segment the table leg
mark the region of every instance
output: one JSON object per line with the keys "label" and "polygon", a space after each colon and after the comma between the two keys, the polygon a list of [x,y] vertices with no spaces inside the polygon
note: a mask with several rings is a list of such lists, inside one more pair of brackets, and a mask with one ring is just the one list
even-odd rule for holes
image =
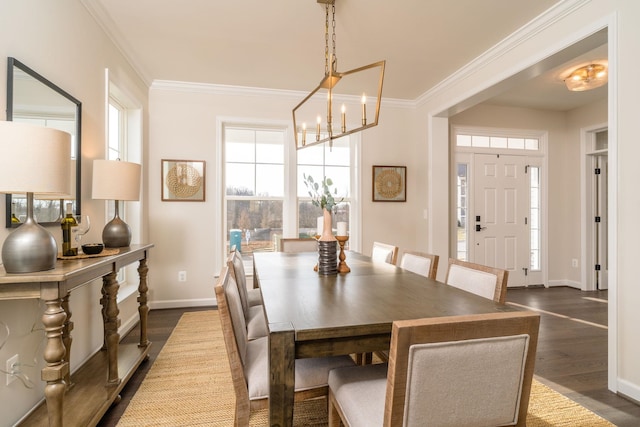
{"label": "table leg", "polygon": [[107,348],[108,364],[108,385],[119,384],[120,380],[118,372],[118,354],[119,338],[118,328],[120,323],[118,318],[119,310],[117,304],[117,294],[119,287],[116,277],[116,272],[112,272],[103,277],[103,286],[106,305],[103,309],[106,314],[105,325],[105,340]]}
{"label": "table leg", "polygon": [[42,370],[42,380],[47,382],[44,392],[47,406],[49,422],[49,427],[61,427],[63,424],[63,400],[66,387],[64,380],[67,376],[69,371],[69,367],[68,363],[64,358],[66,353],[62,337],[64,324],[67,316],[62,306],[61,299],[54,299],[45,301],[46,308],[43,314],[42,319],[46,335],[46,343],[43,355],[46,365]]}
{"label": "table leg", "polygon": [[[73,341],[71,333],[73,329],[74,325],[71,320],[72,314],[69,303],[70,294],[67,294],[62,300],[62,307],[66,314],[66,320],[63,324],[62,335],[62,339],[65,349],[65,354],[64,359],[66,363],[70,366],[71,365],[70,361],[71,349],[72,341]],[[67,370],[67,374],[66,374],[64,379],[67,389],[70,389],[73,385],[70,379],[70,370]]]}
{"label": "table leg", "polygon": [[271,427],[289,427],[293,425],[294,390],[295,386],[295,332],[292,325],[288,323],[280,323],[276,324],[269,324],[269,370],[270,374],[269,395],[269,415]]}
{"label": "table leg", "polygon": [[139,263],[138,271],[139,275],[139,285],[138,289],[139,295],[137,299],[139,305],[138,312],[139,310],[140,328],[140,340],[139,347],[146,347],[149,343],[147,335],[147,324],[149,308],[147,304],[147,299],[148,285],[147,280],[148,268],[146,259],[142,259]]}

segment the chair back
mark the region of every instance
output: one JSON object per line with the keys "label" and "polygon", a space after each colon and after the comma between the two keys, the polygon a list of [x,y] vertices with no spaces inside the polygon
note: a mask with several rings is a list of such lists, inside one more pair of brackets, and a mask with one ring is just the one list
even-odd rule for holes
{"label": "chair back", "polygon": [[450,258],[445,283],[464,290],[504,304],[506,300],[507,285],[508,279],[508,271],[500,269]]}
{"label": "chair back", "polygon": [[373,245],[371,258],[373,262],[383,262],[395,265],[397,261],[398,249],[399,247],[379,242],[374,242]]}
{"label": "chair back", "polygon": [[384,426],[417,425],[459,426],[464,425],[526,425],[526,421],[537,346],[539,325],[539,313],[523,311],[397,321],[393,323],[385,403]]}
{"label": "chair back", "polygon": [[318,248],[317,240],[313,238],[281,238],[279,242],[279,246],[278,251],[288,253],[311,252],[317,252]]}
{"label": "chair back", "polygon": [[236,251],[232,251],[227,258],[227,267],[238,289],[243,311],[246,316],[249,311],[249,300],[247,288],[246,277],[242,258],[240,252]]}
{"label": "chair back", "polygon": [[236,406],[241,406],[246,404],[246,411],[249,411],[249,397],[246,378],[244,371],[244,365],[246,360],[247,346],[247,330],[244,315],[241,304],[239,292],[234,280],[229,273],[229,268],[223,266],[218,281],[215,286],[216,297],[225,345],[230,366],[232,379],[236,398]]}
{"label": "chair back", "polygon": [[402,268],[434,280],[436,279],[439,257],[438,255],[428,254],[422,252],[412,251],[405,251],[402,256],[400,266]]}

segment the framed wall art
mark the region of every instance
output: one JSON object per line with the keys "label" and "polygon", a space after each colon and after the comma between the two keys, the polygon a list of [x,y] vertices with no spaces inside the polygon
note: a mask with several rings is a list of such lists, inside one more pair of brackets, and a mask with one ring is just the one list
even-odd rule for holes
{"label": "framed wall art", "polygon": [[373,186],[372,191],[372,200],[375,202],[406,202],[406,166],[382,166],[374,165],[372,182]]}
{"label": "framed wall art", "polygon": [[161,159],[162,201],[193,201],[200,202],[205,201],[205,161],[183,160],[171,160]]}

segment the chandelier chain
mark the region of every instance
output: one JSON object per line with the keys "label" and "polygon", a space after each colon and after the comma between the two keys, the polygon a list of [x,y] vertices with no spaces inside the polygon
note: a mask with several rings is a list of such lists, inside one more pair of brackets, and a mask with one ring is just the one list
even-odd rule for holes
{"label": "chandelier chain", "polygon": [[335,2],[336,1],[332,2],[332,53],[333,57],[332,64],[332,70],[335,71],[337,70],[337,66],[336,45],[336,35],[335,30],[336,26],[335,15]]}
{"label": "chandelier chain", "polygon": [[325,75],[329,75],[329,5],[328,2],[325,6]]}

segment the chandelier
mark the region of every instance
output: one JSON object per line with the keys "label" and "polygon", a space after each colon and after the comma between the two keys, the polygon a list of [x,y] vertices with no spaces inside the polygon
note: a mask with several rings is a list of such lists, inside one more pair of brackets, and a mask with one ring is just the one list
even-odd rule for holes
{"label": "chandelier", "polygon": [[[335,23],[335,0],[316,0],[325,4],[325,73],[319,85],[304,98],[293,110],[293,119],[296,149],[300,149],[329,141],[331,146],[333,140],[357,132],[376,126],[378,122],[382,92],[385,64],[384,60],[344,72],[338,72],[337,67]],[[340,124],[334,122],[334,105],[338,97],[342,102],[340,109]],[[332,10],[331,29],[331,53],[329,49],[329,9],[330,5]],[[336,87],[340,84],[340,94],[336,95]],[[372,116],[368,116],[371,112],[374,99],[375,103]]]}
{"label": "chandelier", "polygon": [[607,83],[608,77],[606,65],[594,63],[573,70],[569,76],[564,81],[569,91],[584,91],[593,89],[601,86]]}

